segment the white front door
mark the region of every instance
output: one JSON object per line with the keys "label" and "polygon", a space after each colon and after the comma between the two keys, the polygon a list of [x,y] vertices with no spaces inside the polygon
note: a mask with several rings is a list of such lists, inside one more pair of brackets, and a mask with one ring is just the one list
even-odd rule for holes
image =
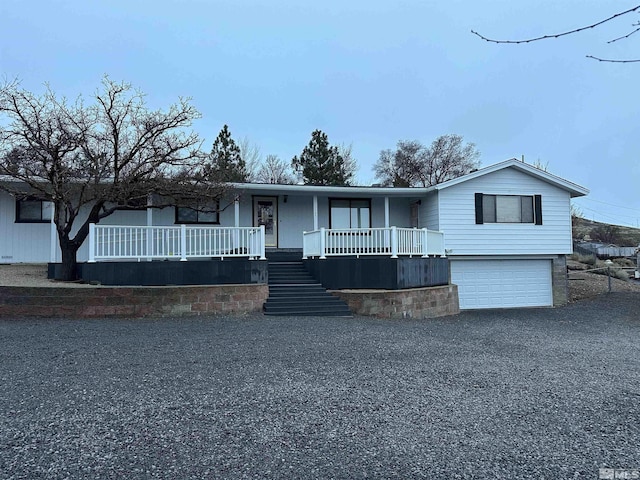
{"label": "white front door", "polygon": [[265,247],[277,247],[278,243],[278,234],[277,229],[278,225],[277,212],[277,197],[253,197],[253,204],[254,226],[259,226],[264,225],[265,229]]}

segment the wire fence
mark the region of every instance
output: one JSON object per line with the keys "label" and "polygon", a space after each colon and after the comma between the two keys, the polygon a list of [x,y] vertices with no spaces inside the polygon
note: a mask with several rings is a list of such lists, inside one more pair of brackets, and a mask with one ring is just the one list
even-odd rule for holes
{"label": "wire fence", "polygon": [[[579,281],[586,281],[594,278],[590,275],[586,276],[582,274],[594,274],[606,277],[605,287],[608,294],[616,290],[617,285],[619,290],[627,290],[620,286],[631,283],[636,284],[640,289],[640,281],[637,267],[626,267],[614,265],[607,265],[605,266],[597,267],[581,270],[570,270],[568,273],[568,280]],[[625,282],[620,284],[616,281]]]}

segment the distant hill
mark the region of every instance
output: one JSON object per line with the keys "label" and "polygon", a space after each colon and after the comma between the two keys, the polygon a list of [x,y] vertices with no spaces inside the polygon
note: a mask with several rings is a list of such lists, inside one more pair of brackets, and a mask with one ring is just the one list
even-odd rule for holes
{"label": "distant hill", "polygon": [[620,246],[636,246],[640,245],[640,228],[636,228],[616,225],[592,221],[587,219],[573,217],[573,236],[575,240],[584,240],[587,235],[591,240],[609,244],[614,244]]}

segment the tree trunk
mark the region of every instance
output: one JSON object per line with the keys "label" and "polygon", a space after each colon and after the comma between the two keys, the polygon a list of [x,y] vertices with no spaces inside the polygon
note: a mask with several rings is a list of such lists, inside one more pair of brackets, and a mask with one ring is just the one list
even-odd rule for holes
{"label": "tree trunk", "polygon": [[60,245],[62,256],[62,261],[61,274],[58,280],[69,281],[77,280],[77,258],[78,244],[67,239],[60,239]]}

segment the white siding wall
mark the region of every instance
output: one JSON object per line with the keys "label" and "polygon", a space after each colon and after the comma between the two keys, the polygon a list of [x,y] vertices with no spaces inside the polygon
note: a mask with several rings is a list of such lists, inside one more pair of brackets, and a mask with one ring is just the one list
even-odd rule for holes
{"label": "white siding wall", "polygon": [[[451,255],[510,255],[533,254],[568,254],[572,252],[570,209],[570,194],[564,190],[513,169],[504,169],[439,191],[439,230],[445,231],[445,248],[452,250]],[[541,195],[543,225],[523,224],[475,224],[475,193],[515,195]]]}
{"label": "white siding wall", "polygon": [[438,205],[438,192],[434,192],[422,199],[422,202],[419,208],[419,224],[420,228],[427,228],[431,230],[440,230],[439,224]]}
{"label": "white siding wall", "polygon": [[[313,230],[313,197],[288,195],[287,203],[284,203],[283,195],[279,197],[278,219],[279,229],[279,248],[302,248],[302,239],[303,231],[309,231]],[[320,201],[317,209],[321,209]]]}
{"label": "white siding wall", "polygon": [[[406,227],[410,227],[410,200],[405,198],[389,198],[389,226]],[[384,221],[384,198],[371,198],[372,214],[372,228],[381,228],[385,226]]]}
{"label": "white siding wall", "polygon": [[0,263],[45,263],[49,261],[50,255],[50,235],[51,227],[50,223],[15,223],[15,198],[8,193],[0,192]]}

